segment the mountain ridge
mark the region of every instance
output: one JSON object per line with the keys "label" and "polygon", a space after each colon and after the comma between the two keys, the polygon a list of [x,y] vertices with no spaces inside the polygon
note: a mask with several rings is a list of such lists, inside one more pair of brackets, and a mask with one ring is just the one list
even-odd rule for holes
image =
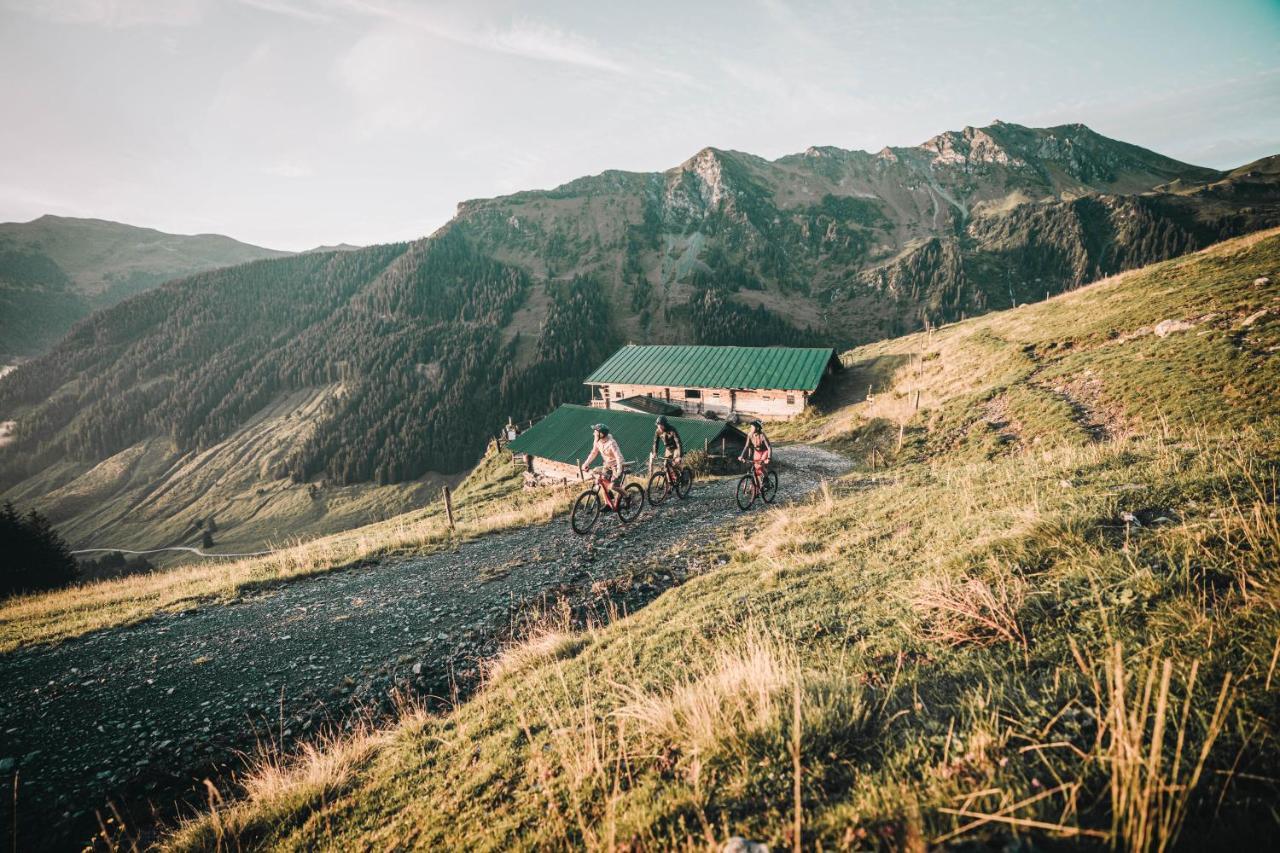
{"label": "mountain ridge", "polygon": [[0,223],[0,355],[37,356],[63,336],[77,320],[172,279],[211,269],[256,260],[289,256],[288,252],[251,245],[220,234],[181,235],[104,219],[44,215],[27,222]]}

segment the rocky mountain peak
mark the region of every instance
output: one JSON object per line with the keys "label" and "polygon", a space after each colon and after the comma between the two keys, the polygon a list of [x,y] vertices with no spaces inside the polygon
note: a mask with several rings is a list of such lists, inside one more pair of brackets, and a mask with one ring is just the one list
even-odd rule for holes
{"label": "rocky mountain peak", "polygon": [[999,140],[983,129],[967,126],[961,131],[948,131],[934,137],[922,144],[920,148],[932,154],[934,164],[967,167],[973,164],[996,164],[1008,166],[1026,165],[1022,159],[1011,155]]}

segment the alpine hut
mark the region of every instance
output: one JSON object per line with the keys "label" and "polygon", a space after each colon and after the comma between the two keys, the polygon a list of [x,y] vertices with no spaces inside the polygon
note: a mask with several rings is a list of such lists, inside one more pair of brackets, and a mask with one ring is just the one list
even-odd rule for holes
{"label": "alpine hut", "polygon": [[673,345],[629,345],[619,350],[586,379],[592,408],[633,408],[633,400],[644,399],[681,408],[685,415],[712,413],[716,415],[787,419],[802,413],[824,379],[841,366],[833,348],[754,347]]}

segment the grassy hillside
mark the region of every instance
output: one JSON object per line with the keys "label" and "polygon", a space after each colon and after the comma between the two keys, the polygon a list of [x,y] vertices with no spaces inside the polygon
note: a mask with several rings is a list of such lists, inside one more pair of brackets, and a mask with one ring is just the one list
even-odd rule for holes
{"label": "grassy hillside", "polygon": [[490,665],[489,684],[446,715],[410,712],[392,729],[343,735],[290,758],[264,756],[238,798],[184,825],[165,842],[170,849],[524,849],[713,848],[737,834],[781,848],[922,850],[940,844],[1025,850],[1115,846],[1126,850],[1260,848],[1277,838],[1280,765],[1280,526],[1277,522],[1280,316],[1280,232],[1274,231],[1107,281],[1045,303],[854,350],[851,370],[824,413],[791,427],[791,436],[847,449],[863,466],[804,506],[757,516],[758,524],[723,543],[725,562],[628,617],[581,631],[551,621]]}

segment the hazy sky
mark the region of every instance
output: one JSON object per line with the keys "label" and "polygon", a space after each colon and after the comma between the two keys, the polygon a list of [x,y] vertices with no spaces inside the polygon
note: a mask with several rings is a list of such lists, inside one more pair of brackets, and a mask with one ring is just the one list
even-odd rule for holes
{"label": "hazy sky", "polygon": [[1048,2],[785,2],[493,2],[443,3],[390,0],[0,0],[0,220],[28,220],[44,213],[107,218],[183,233],[216,232],[271,247],[295,249],[342,241],[368,243],[419,237],[447,221],[459,200],[551,186],[605,169],[660,170],[676,165],[707,144],[775,157],[817,144],[866,149],[917,144],[938,132],[1002,119],[1034,126],[1082,121],[1100,132],[1199,164],[1228,168],[1280,150],[1280,1]]}

